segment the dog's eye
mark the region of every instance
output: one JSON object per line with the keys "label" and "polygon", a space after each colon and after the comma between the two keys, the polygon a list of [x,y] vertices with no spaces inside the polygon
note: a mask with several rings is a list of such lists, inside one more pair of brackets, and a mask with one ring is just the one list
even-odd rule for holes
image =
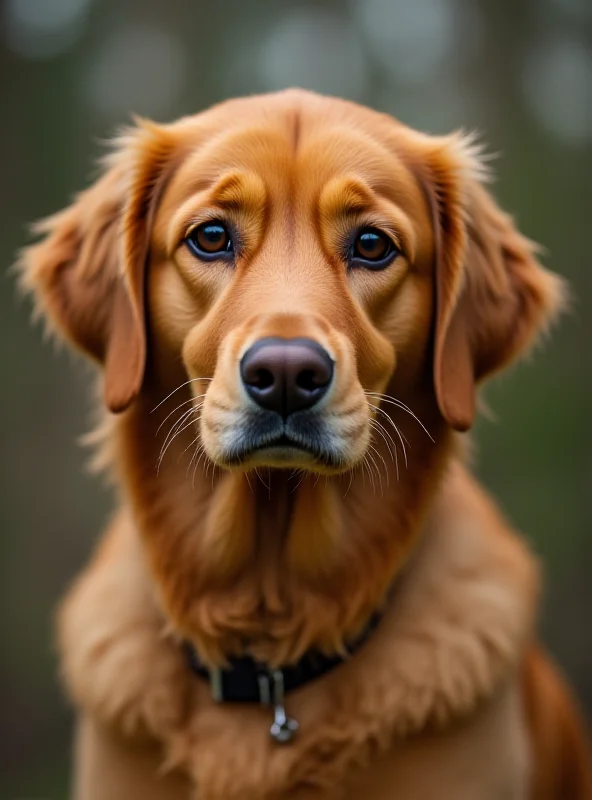
{"label": "dog's eye", "polygon": [[351,253],[352,264],[357,265],[364,266],[371,269],[379,269],[387,266],[398,252],[398,251],[391,239],[385,234],[378,230],[373,228],[365,228],[360,231],[354,240]]}
{"label": "dog's eye", "polygon": [[222,257],[233,252],[233,246],[232,239],[226,227],[220,221],[209,221],[199,225],[190,231],[185,240],[190,250],[199,258],[203,260],[211,260]]}

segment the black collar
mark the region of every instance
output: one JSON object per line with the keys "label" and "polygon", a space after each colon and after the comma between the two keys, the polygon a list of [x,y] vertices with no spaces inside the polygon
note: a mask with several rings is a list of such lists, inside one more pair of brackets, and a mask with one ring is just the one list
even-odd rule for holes
{"label": "black collar", "polygon": [[307,652],[297,663],[278,668],[272,669],[249,656],[231,659],[228,667],[223,669],[209,669],[201,663],[193,646],[188,641],[183,644],[190,669],[199,677],[209,681],[215,702],[254,703],[274,707],[274,721],[270,730],[272,737],[279,742],[289,741],[299,724],[287,717],[284,708],[284,695],[322,676],[342,663],[365,643],[378,624],[382,615],[377,612],[372,616],[362,632],[354,642],[350,643],[344,656],[338,655],[327,656],[317,652]]}

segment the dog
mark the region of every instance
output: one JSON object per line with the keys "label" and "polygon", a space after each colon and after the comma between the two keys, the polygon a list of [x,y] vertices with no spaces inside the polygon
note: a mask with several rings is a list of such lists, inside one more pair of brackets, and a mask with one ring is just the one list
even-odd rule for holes
{"label": "dog", "polygon": [[95,440],[100,465],[113,475],[120,493],[117,510],[89,565],[70,590],[59,611],[58,636],[63,678],[77,713],[73,796],[79,800],[252,800],[279,798],[514,800],[581,800],[592,797],[592,781],[586,733],[568,689],[535,639],[540,578],[536,560],[470,473],[464,436],[475,419],[478,386],[527,350],[565,304],[565,284],[538,264],[536,246],[519,232],[488,191],[483,154],[470,135],[428,136],[366,107],[300,90],[232,100],[165,126],[140,119],[116,140],[97,181],[66,209],[36,226],[41,240],[22,251],[21,279],[56,332],[98,365],[104,415]]}

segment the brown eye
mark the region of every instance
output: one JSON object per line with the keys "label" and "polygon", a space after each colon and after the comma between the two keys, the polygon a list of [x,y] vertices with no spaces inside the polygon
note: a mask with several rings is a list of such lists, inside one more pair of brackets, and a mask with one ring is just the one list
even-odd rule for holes
{"label": "brown eye", "polygon": [[213,260],[217,258],[223,257],[233,252],[233,245],[231,237],[226,227],[218,221],[204,222],[191,230],[185,240],[190,250],[199,258],[203,260]]}
{"label": "brown eye", "polygon": [[372,269],[379,269],[388,265],[394,256],[398,251],[390,238],[379,230],[372,228],[367,228],[360,231],[354,241],[352,249],[352,263]]}

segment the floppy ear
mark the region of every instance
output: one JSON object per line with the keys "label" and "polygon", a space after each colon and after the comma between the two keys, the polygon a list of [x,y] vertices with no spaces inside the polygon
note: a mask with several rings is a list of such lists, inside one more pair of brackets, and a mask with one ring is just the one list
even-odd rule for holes
{"label": "floppy ear", "polygon": [[104,367],[104,397],[106,405],[114,412],[125,410],[142,386],[146,357],[146,340],[144,298],[145,268],[148,252],[151,218],[172,148],[171,135],[166,129],[141,120],[138,126],[116,141],[114,153],[106,160],[104,173],[93,186],[77,196],[70,207],[36,225],[34,231],[45,236],[42,241],[25,249],[19,262],[23,286],[36,296],[38,307],[65,338]]}
{"label": "floppy ear", "polygon": [[510,216],[501,211],[483,185],[485,173],[478,151],[471,141],[458,135],[431,140],[427,157],[428,172],[423,176],[434,220],[436,309],[433,374],[437,399],[442,415],[453,428],[464,432],[471,426],[475,415],[476,383],[503,367],[528,348],[536,336],[563,306],[566,295],[564,281],[542,268],[536,259],[536,247],[517,230]]}

